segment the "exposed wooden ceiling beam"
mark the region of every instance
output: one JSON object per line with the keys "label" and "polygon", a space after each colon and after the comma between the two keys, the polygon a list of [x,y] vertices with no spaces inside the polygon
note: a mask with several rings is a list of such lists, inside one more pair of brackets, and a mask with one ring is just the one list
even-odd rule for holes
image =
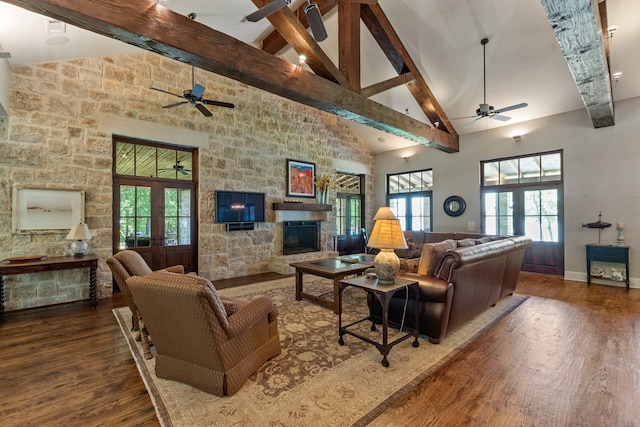
{"label": "exposed wooden ceiling beam", "polygon": [[613,100],[609,70],[602,31],[598,4],[598,0],[541,0],[542,3],[573,77],[595,128],[611,126],[615,124]]}
{"label": "exposed wooden ceiling beam", "polygon": [[4,0],[6,2],[133,45],[232,79],[300,103],[445,152],[459,152],[459,138],[439,130],[399,112],[367,99],[361,95],[251,46],[147,0],[34,0]]}
{"label": "exposed wooden ceiling beam", "polygon": [[430,121],[439,128],[454,135],[458,135],[453,126],[424,79],[422,75],[383,11],[379,4],[369,5],[362,5],[361,17],[369,30],[387,56],[399,75],[411,70],[416,78],[408,83],[407,87],[414,98]]}
{"label": "exposed wooden ceiling beam", "polygon": [[361,62],[360,39],[360,5],[356,3],[350,3],[341,1],[338,5],[338,33],[339,67],[342,72],[350,83],[350,88],[356,92],[360,92],[361,86]]}
{"label": "exposed wooden ceiling beam", "polygon": [[383,92],[390,89],[409,83],[415,79],[414,73],[408,72],[398,76],[366,87],[361,90],[361,94],[366,97],[370,97]]}
{"label": "exposed wooden ceiling beam", "polygon": [[[306,55],[306,64],[313,70],[315,74],[337,83],[343,86],[350,86],[347,79],[318,45],[313,38],[311,34],[307,32],[293,12],[287,6],[267,17],[276,30],[297,53]],[[273,0],[252,0],[256,6],[262,7],[270,3]]]}

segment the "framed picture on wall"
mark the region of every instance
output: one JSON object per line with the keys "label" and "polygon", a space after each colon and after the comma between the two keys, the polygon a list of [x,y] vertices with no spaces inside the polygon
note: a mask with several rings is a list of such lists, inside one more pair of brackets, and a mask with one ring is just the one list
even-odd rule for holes
{"label": "framed picture on wall", "polygon": [[85,195],[84,191],[28,188],[14,187],[12,197],[12,228],[14,233],[45,233],[66,232],[75,224],[84,222],[84,203]]}
{"label": "framed picture on wall", "polygon": [[315,163],[298,161],[297,160],[287,159],[287,196],[292,197],[304,197],[315,198]]}

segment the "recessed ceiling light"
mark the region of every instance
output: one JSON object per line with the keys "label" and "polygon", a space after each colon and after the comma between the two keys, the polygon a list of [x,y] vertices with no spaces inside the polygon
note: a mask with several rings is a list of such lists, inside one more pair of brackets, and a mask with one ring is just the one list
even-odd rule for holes
{"label": "recessed ceiling light", "polygon": [[54,37],[49,37],[45,39],[45,44],[52,46],[56,46],[63,45],[67,44],[69,42],[69,38],[65,36],[52,36]]}
{"label": "recessed ceiling light", "polygon": [[385,142],[385,139],[383,137],[379,137],[377,138],[378,142],[383,143]]}

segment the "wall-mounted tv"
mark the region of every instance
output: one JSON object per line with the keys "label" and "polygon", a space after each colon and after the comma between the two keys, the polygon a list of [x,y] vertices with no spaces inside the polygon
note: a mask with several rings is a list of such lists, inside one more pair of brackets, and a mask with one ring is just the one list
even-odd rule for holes
{"label": "wall-mounted tv", "polygon": [[252,192],[226,191],[215,191],[215,215],[217,223],[246,223],[265,222],[265,194]]}

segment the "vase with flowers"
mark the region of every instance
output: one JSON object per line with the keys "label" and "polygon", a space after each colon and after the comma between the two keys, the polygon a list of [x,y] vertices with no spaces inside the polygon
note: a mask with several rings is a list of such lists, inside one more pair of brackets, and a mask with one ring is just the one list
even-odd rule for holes
{"label": "vase with flowers", "polygon": [[324,205],[328,204],[328,191],[331,187],[333,183],[331,175],[325,174],[324,175],[320,175],[316,177],[315,185],[319,192],[319,203]]}

